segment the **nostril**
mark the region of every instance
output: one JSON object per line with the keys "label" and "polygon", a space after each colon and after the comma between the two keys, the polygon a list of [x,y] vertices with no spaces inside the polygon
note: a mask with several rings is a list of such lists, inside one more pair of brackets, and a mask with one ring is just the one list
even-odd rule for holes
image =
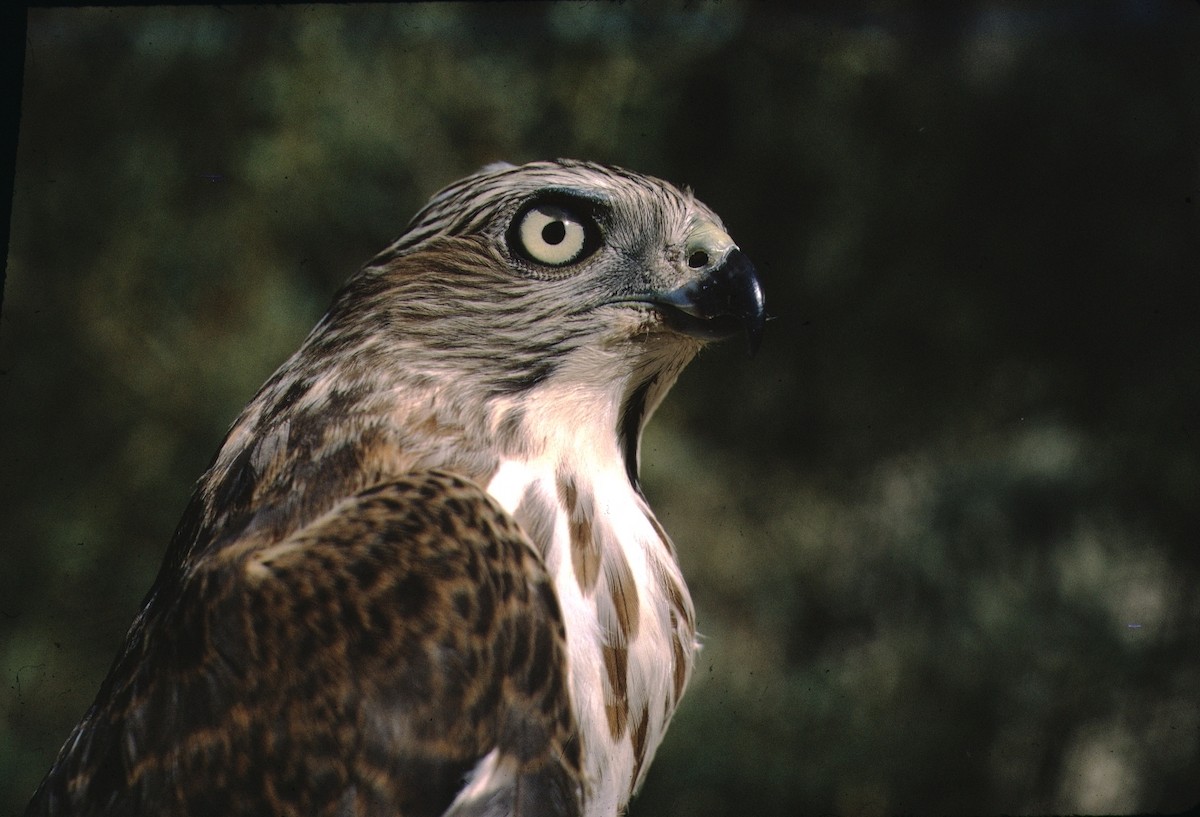
{"label": "nostril", "polygon": [[709,257],[707,253],[701,250],[697,250],[690,254],[687,262],[690,268],[697,269],[706,266],[709,262]]}

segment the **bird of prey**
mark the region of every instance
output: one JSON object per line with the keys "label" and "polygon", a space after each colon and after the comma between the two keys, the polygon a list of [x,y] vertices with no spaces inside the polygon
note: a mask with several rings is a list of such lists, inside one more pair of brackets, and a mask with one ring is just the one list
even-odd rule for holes
{"label": "bird of prey", "polygon": [[434,195],[400,238],[351,277],[313,331],[246,406],[196,487],[161,568],[93,704],[67,741],[28,808],[33,815],[580,815],[609,817],[622,812],[644,776],[688,681],[695,652],[694,611],[673,547],[638,485],[639,443],[644,425],[685,366],[709,339],[745,332],[753,351],[763,331],[764,303],[758,276],[715,214],[684,189],[616,167],[566,160],[489,166]]}

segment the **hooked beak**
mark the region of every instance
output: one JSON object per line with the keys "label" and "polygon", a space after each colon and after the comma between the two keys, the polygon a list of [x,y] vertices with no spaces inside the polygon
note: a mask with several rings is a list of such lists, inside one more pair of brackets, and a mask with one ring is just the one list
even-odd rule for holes
{"label": "hooked beak", "polygon": [[726,338],[742,331],[746,333],[749,355],[753,356],[760,345],[765,321],[765,302],[760,280],[753,265],[741,250],[734,248],[718,266],[707,271],[700,277],[677,289],[652,295],[647,299],[662,310],[669,326],[682,333],[706,339]]}

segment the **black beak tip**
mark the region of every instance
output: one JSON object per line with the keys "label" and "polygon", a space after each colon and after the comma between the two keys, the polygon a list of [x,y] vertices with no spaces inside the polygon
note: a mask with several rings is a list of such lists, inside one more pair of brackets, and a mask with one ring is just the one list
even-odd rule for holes
{"label": "black beak tip", "polygon": [[654,295],[653,303],[662,308],[668,319],[677,330],[687,334],[711,340],[735,335],[740,331],[746,334],[749,357],[754,357],[761,343],[766,318],[764,297],[760,281],[753,265],[740,250],[735,248],[718,267],[679,289]]}

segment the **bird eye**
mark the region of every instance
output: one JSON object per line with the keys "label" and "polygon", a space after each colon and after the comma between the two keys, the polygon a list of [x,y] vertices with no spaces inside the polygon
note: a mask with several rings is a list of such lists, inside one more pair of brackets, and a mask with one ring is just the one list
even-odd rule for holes
{"label": "bird eye", "polygon": [[579,260],[592,248],[594,228],[592,223],[557,205],[546,203],[538,203],[525,210],[518,218],[514,226],[516,248],[531,260],[551,266],[562,266]]}

